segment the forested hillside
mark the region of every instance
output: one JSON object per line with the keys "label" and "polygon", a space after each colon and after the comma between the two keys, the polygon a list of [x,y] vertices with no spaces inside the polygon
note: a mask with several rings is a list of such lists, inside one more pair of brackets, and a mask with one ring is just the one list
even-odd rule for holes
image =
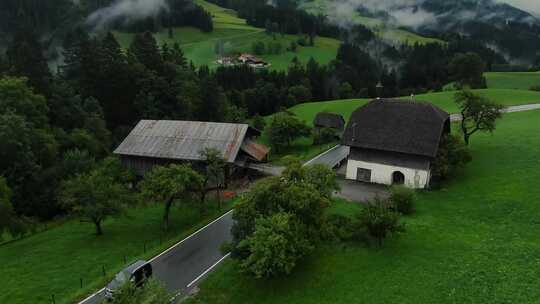
{"label": "forested hillside", "polygon": [[163,28],[170,28],[182,26],[194,26],[206,32],[212,31],[213,27],[211,15],[190,0],[172,0],[142,1],[131,3],[125,1],[103,0],[59,0],[51,1],[29,0],[5,0],[0,2],[0,46],[5,46],[11,37],[20,31],[32,31],[44,44],[47,51],[52,52],[48,57],[59,56],[55,49],[68,32],[75,27],[83,27],[90,31],[122,30],[130,32],[157,31]]}
{"label": "forested hillside", "polygon": [[[380,1],[339,0],[335,1],[319,0],[300,1],[302,7],[309,11],[327,16],[338,24],[349,27],[353,24],[363,24],[387,39],[398,41],[407,39],[405,30],[410,33],[416,34],[449,42],[454,40],[459,36],[476,41],[491,49],[511,63],[516,64],[538,64],[539,58],[537,51],[540,46],[540,21],[531,14],[499,1],[487,0],[467,0],[445,1],[440,0]],[[408,38],[413,42],[422,42],[421,38]]]}

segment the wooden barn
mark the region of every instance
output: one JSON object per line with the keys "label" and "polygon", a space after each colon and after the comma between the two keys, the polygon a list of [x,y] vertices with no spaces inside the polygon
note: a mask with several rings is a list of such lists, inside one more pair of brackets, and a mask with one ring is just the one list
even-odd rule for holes
{"label": "wooden barn", "polygon": [[411,188],[424,188],[430,185],[431,173],[431,166],[437,154],[441,141],[442,136],[450,132],[450,117],[448,113],[429,103],[414,102],[378,99],[371,102],[357,109],[352,115],[343,136],[343,145],[351,147],[347,166],[346,179],[389,185],[401,184]]}
{"label": "wooden barn", "polygon": [[121,158],[123,164],[141,176],[157,165],[165,165],[173,163],[192,162],[199,162],[203,160],[200,152],[207,148],[213,148],[220,152],[224,160],[230,164],[251,162],[264,162],[269,152],[268,148],[253,141],[255,137],[259,136],[261,132],[245,124],[221,123],[190,121],[150,120],[141,120],[113,153]]}

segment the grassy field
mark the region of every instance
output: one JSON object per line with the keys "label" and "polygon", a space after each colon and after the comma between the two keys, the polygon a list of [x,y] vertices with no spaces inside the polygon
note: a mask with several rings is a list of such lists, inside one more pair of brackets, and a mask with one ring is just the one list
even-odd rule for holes
{"label": "grassy field", "polygon": [[[139,259],[145,259],[155,255],[223,213],[214,209],[205,216],[201,216],[195,206],[174,207],[171,212],[171,227],[170,232],[161,236],[162,241],[160,245],[162,206],[153,206],[130,210],[128,217],[107,220],[103,225],[104,235],[100,237],[95,236],[93,225],[73,220],[60,226],[24,239],[0,246],[0,260],[2,264],[0,271],[0,303],[20,304],[35,303],[51,303],[51,296],[55,295],[56,303],[71,303],[82,296],[100,288],[110,280],[113,275],[127,265],[124,261],[124,255],[128,264]],[[83,288],[80,288],[80,278],[83,278]],[[106,274],[104,277],[101,268],[105,268]]]}
{"label": "grassy field", "polygon": [[[286,303],[304,304],[359,303],[539,303],[540,248],[538,211],[540,207],[540,163],[537,158],[540,153],[540,111],[505,114],[493,136],[485,134],[472,137],[471,148],[474,159],[463,174],[440,189],[418,194],[417,214],[405,220],[407,232],[399,237],[388,240],[382,249],[370,248],[357,244],[326,244],[299,265],[291,277],[275,280],[254,280],[239,273],[234,262],[228,261],[206,280],[195,303],[257,303],[261,304]],[[335,207],[343,214],[355,213],[358,209],[349,204],[341,203]]]}
{"label": "grassy field", "polygon": [[[306,62],[312,57],[322,64],[326,64],[335,59],[340,42],[334,39],[317,36],[312,47],[299,47],[296,52],[285,51],[292,41],[296,41],[300,37],[293,35],[279,35],[272,36],[265,33],[263,29],[257,28],[247,25],[245,20],[237,17],[236,12],[215,5],[202,0],[195,1],[212,14],[214,22],[214,31],[210,33],[205,33],[195,28],[185,27],[174,29],[172,39],[168,34],[167,29],[154,35],[159,44],[178,42],[185,53],[186,57],[196,65],[207,65],[211,67],[218,66],[215,62],[219,57],[214,50],[217,43],[222,44],[227,53],[251,52],[254,42],[278,43],[282,45],[283,52],[278,55],[261,55],[261,57],[272,64],[272,69],[281,70],[286,70],[295,56],[302,62]],[[122,47],[127,48],[133,39],[133,34],[116,32],[115,34]]]}
{"label": "grassy field", "polygon": [[489,72],[485,74],[487,82],[488,88],[507,89],[513,89],[528,90],[534,86],[540,86],[540,72]]}
{"label": "grassy field", "polygon": [[[417,43],[421,44],[434,43],[444,43],[444,41],[437,39],[422,36],[412,32],[392,27],[387,27],[382,20],[374,18],[363,16],[357,13],[353,13],[349,16],[345,17],[345,12],[341,11],[337,11],[331,1],[325,0],[305,0],[301,2],[300,7],[311,14],[318,15],[325,15],[331,18],[349,18],[351,22],[364,25],[374,31],[377,36],[391,43],[398,43],[413,44]],[[346,20],[338,20],[341,22],[348,21]]]}
{"label": "grassy field", "polygon": [[[349,100],[341,100],[322,102],[316,102],[300,104],[289,109],[302,119],[311,124],[317,113],[325,111],[340,114],[347,120],[352,112],[360,106],[368,102],[368,99],[353,99]],[[540,103],[540,92],[521,90],[499,89],[474,90],[475,91],[497,102],[507,106],[534,103]],[[455,92],[451,91],[423,94],[415,96],[413,100],[420,101],[429,101],[450,113],[457,113],[459,110],[453,100]],[[410,97],[403,97],[403,99],[410,99]]]}

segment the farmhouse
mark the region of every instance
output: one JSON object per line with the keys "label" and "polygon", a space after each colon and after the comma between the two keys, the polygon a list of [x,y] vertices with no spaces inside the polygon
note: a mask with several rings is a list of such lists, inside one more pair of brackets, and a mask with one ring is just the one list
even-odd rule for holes
{"label": "farmhouse", "polygon": [[425,103],[379,99],[371,102],[353,112],[343,136],[343,144],[351,148],[347,166],[346,175],[347,179],[388,185],[401,184],[411,188],[424,188],[428,186],[431,178],[431,166],[437,154],[442,136],[450,132],[450,123],[449,114],[429,103]]}
{"label": "farmhouse", "polygon": [[341,115],[337,114],[324,112],[319,112],[314,119],[313,124],[316,131],[319,131],[324,128],[329,128],[335,130],[337,136],[340,137],[344,129],[345,125],[345,120]]}
{"label": "farmhouse", "polygon": [[123,164],[141,176],[157,165],[166,165],[171,163],[194,162],[199,162],[203,160],[201,153],[205,148],[212,148],[218,150],[225,161],[229,164],[251,162],[249,161],[260,162],[265,161],[269,152],[267,147],[256,143],[251,139],[261,135],[259,131],[245,124],[240,124],[188,121],[152,120],[141,120],[114,152],[114,154],[119,155]]}
{"label": "farmhouse", "polygon": [[256,56],[249,54],[246,53],[235,56],[228,56],[222,57],[216,61],[217,65],[228,66],[246,65],[256,69],[267,68],[272,65],[271,64]]}

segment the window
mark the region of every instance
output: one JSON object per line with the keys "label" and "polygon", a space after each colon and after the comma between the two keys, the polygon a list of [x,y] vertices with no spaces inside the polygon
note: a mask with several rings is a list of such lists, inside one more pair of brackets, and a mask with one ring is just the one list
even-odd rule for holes
{"label": "window", "polygon": [[369,182],[371,181],[371,170],[362,168],[357,168],[357,176],[356,178],[358,181]]}

